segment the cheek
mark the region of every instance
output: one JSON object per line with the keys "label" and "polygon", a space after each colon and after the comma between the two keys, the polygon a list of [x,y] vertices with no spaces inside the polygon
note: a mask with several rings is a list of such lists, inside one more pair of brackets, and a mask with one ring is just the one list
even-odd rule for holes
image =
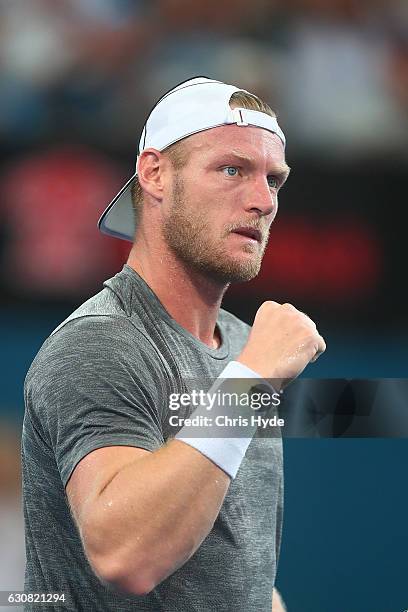
{"label": "cheek", "polygon": [[222,228],[226,226],[236,219],[240,203],[245,201],[245,190],[225,180],[211,172],[212,173],[201,173],[191,174],[183,180],[184,188],[185,207],[191,210],[192,214],[196,219],[199,218],[217,231],[217,227],[222,233]]}

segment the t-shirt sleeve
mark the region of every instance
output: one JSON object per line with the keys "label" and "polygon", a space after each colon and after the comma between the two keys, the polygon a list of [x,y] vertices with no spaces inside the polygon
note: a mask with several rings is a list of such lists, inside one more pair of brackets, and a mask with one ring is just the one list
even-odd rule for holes
{"label": "t-shirt sleeve", "polygon": [[132,446],[154,451],[164,444],[162,426],[164,389],[165,383],[159,356],[144,333],[122,317],[83,317],[70,322],[49,338],[37,357],[25,384],[26,403],[35,414],[53,451],[64,487],[78,462],[91,451],[107,446],[120,445]]}

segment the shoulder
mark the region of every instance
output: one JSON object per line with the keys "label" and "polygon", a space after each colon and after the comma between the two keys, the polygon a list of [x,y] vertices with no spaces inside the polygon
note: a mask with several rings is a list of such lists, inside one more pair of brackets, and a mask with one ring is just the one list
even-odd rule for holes
{"label": "shoulder", "polygon": [[55,335],[68,326],[74,321],[82,321],[81,326],[84,322],[86,326],[85,320],[90,322],[94,319],[99,317],[102,320],[108,317],[118,317],[125,318],[125,312],[122,304],[117,295],[106,287],[98,293],[87,300],[82,304],[67,317],[51,332],[50,336]]}
{"label": "shoulder", "polygon": [[[87,300],[75,310],[53,330],[42,346],[37,356],[45,357],[57,353],[64,353],[70,349],[75,350],[78,355],[95,350],[119,353],[134,352],[140,350],[154,352],[155,348],[144,325],[137,317],[131,316],[122,295],[106,285],[101,291]],[[117,274],[114,278],[124,276],[123,272]]]}
{"label": "shoulder", "polygon": [[45,341],[32,363],[25,380],[25,387],[46,388],[60,380],[83,380],[108,373],[112,376],[120,377],[133,376],[138,372],[145,378],[149,378],[149,371],[153,377],[159,372],[160,357],[145,330],[134,325],[130,318],[119,314],[91,314],[90,312],[65,320]]}

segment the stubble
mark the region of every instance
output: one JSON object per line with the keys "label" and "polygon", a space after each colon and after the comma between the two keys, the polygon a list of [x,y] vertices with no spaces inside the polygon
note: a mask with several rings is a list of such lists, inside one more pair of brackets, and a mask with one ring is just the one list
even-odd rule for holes
{"label": "stubble", "polygon": [[[250,223],[246,222],[235,223],[225,227],[219,237],[215,235],[214,231],[206,216],[205,211],[195,209],[186,200],[183,180],[176,174],[173,190],[173,202],[169,213],[163,224],[163,235],[168,246],[179,259],[188,266],[212,280],[220,284],[228,284],[234,282],[243,282],[251,280],[259,273],[263,256],[269,237],[269,232],[265,227],[261,228],[260,221]],[[248,253],[252,253],[252,257],[238,258],[231,255],[228,251],[226,245],[227,238],[230,232],[243,225],[250,225],[262,231],[263,239],[261,244],[244,244],[242,249]]]}

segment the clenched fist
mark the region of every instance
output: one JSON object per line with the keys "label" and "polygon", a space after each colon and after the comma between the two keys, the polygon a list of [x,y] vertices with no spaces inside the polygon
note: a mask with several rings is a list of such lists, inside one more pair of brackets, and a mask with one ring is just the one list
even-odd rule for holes
{"label": "clenched fist", "polygon": [[325,342],[318,332],[314,323],[309,317],[290,304],[281,304],[271,301],[265,301],[258,310],[247,342],[237,360],[267,379],[273,379],[273,386],[281,390],[300,374],[310,362],[314,362],[326,348]]}

